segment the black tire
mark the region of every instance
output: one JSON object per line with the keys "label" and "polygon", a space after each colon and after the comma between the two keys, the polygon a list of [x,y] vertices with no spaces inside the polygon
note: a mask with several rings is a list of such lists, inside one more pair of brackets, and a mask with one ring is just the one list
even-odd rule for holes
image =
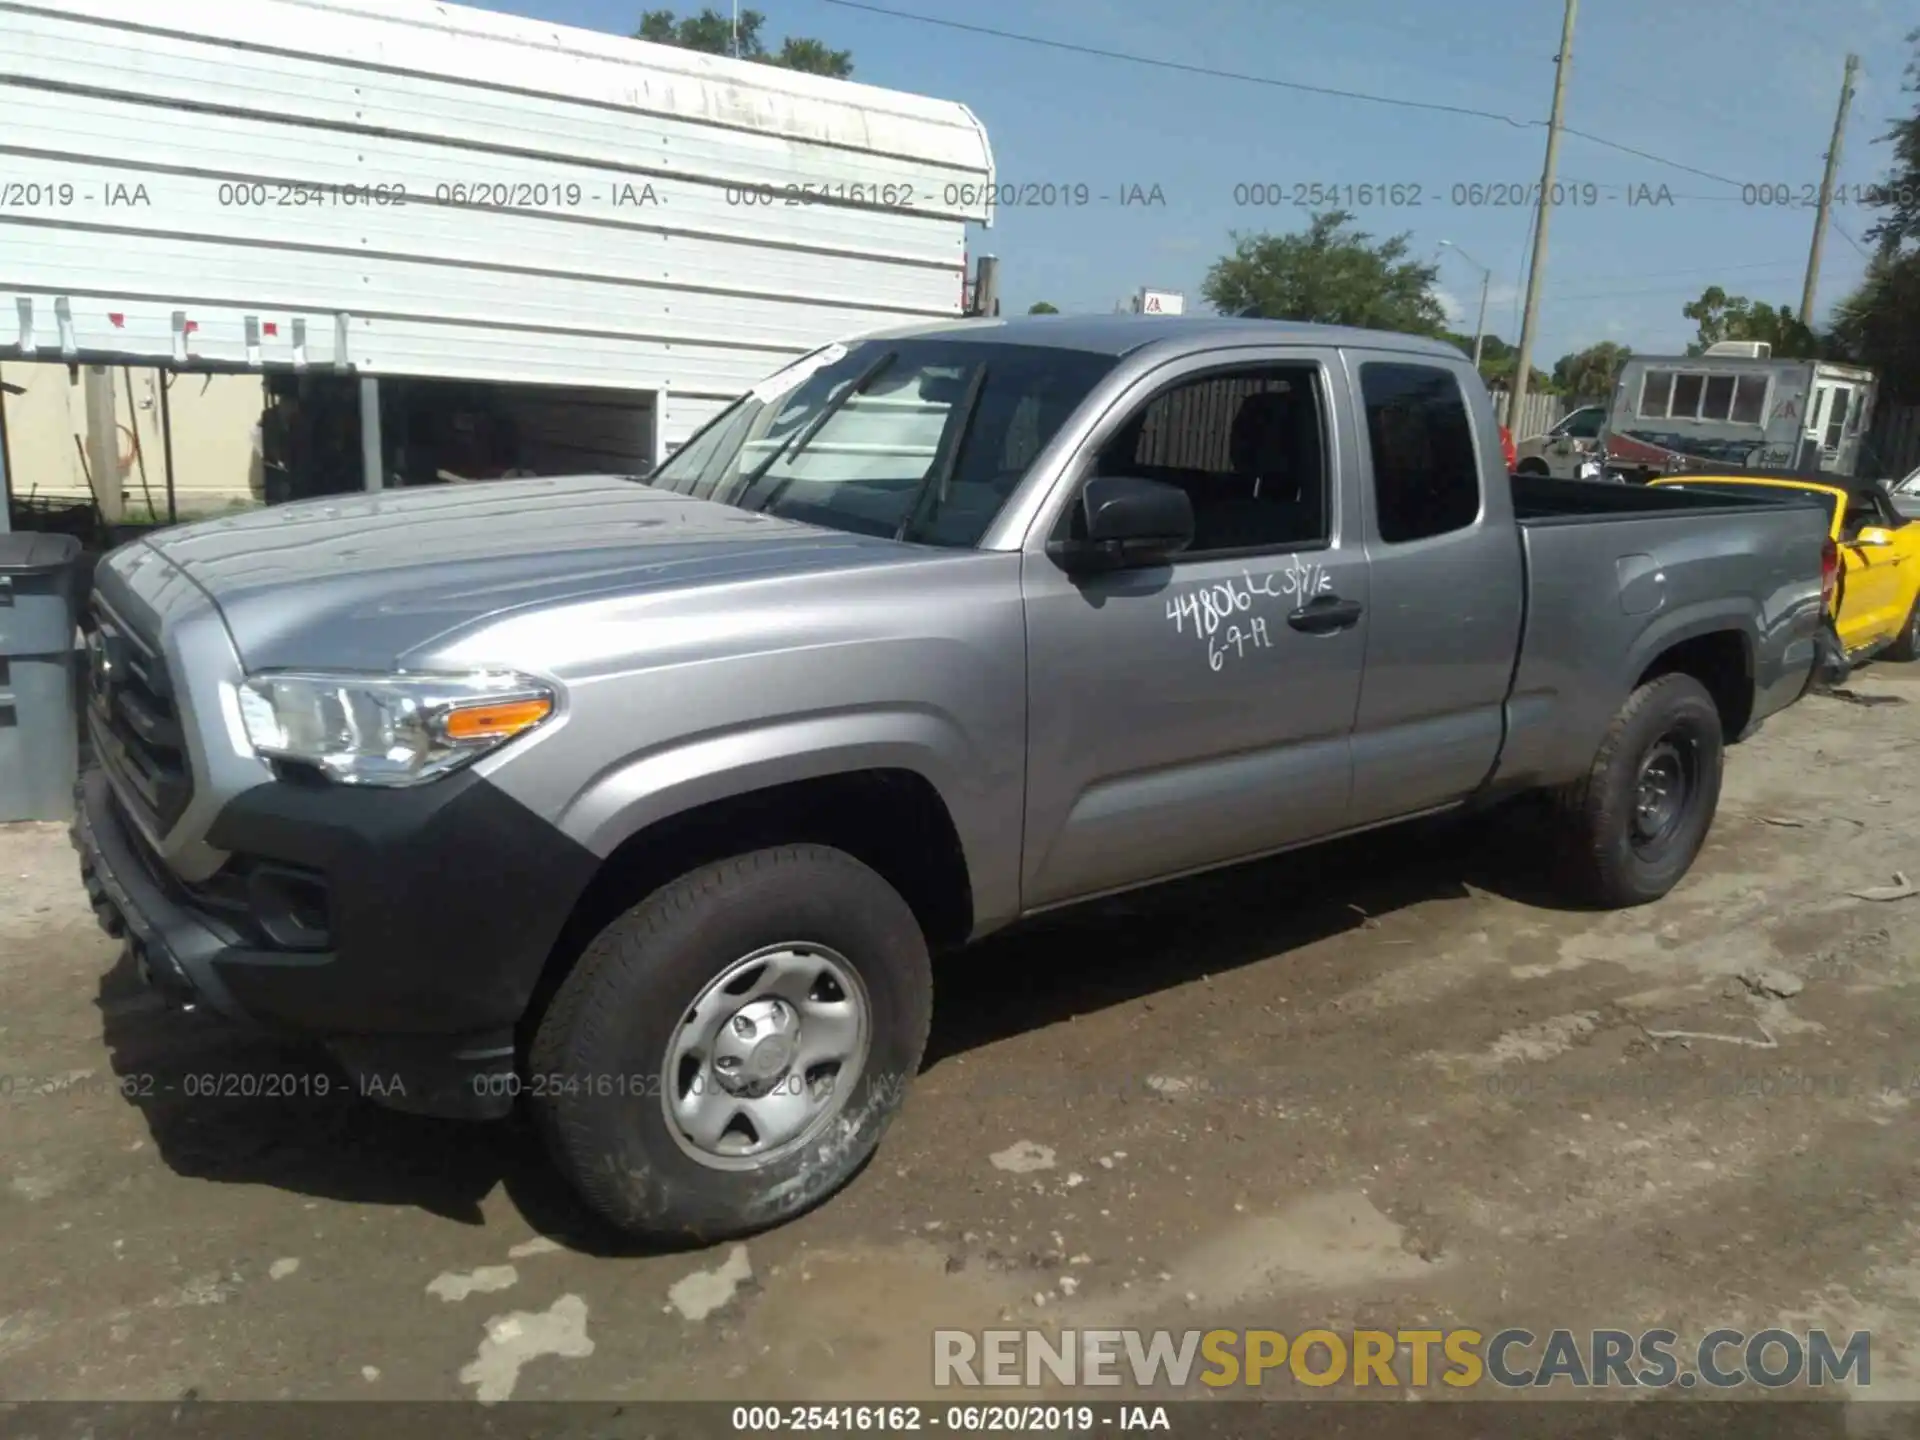
{"label": "black tire", "polygon": [[1888,659],[1899,662],[1910,662],[1920,659],[1920,595],[1917,596],[1905,619],[1900,636],[1885,652]]}
{"label": "black tire", "polygon": [[[1705,687],[1691,676],[1670,673],[1635,689],[1611,723],[1588,775],[1556,796],[1564,882],[1575,899],[1600,908],[1621,909],[1648,903],[1666,895],[1690,869],[1711,828],[1720,791],[1725,743],[1719,711]],[[1654,765],[1675,771],[1682,790],[1670,812],[1660,806],[1658,834],[1646,835],[1638,821],[1642,768]]]}
{"label": "black tire", "polygon": [[1551,473],[1549,467],[1544,461],[1531,457],[1517,464],[1515,474],[1537,477],[1549,477]]}
{"label": "black tire", "polygon": [[[752,1234],[789,1220],[832,1195],[866,1163],[898,1108],[924,1052],[931,1012],[931,964],[925,938],[907,902],[873,870],[844,852],[818,845],[797,845],[752,852],[701,867],[663,887],[613,922],[591,943],[542,1020],[530,1050],[528,1082],[537,1121],[559,1168],[589,1207],[623,1232],[650,1241],[705,1243]],[[823,1132],[754,1169],[719,1169],[689,1153],[671,1125],[661,1091],[676,1080],[663,1073],[669,1040],[704,990],[742,956],[787,942],[829,947],[855,971],[868,999],[868,1053],[852,1092]]]}

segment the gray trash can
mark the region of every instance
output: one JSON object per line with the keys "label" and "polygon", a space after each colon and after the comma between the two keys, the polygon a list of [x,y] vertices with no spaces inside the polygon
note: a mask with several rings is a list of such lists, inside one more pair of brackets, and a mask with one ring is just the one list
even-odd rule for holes
{"label": "gray trash can", "polygon": [[76,710],[76,564],[82,548],[77,537],[56,534],[0,533],[0,822],[71,819],[78,764],[78,716]]}

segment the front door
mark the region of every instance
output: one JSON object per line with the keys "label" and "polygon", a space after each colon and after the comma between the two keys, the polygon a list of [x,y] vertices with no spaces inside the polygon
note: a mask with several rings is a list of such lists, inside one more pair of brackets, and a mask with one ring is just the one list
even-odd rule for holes
{"label": "front door", "polygon": [[1870,494],[1856,494],[1847,504],[1842,523],[1841,540],[1843,568],[1837,629],[1843,648],[1853,652],[1898,635],[1907,615],[1903,599],[1907,591],[1905,546],[1869,546],[1858,543],[1859,531],[1869,527],[1886,528],[1899,517],[1889,515]]}
{"label": "front door", "polygon": [[1075,521],[1081,485],[1094,474],[1143,476],[1181,486],[1193,501],[1197,538],[1175,564],[1074,580],[1038,549],[1025,555],[1024,586],[1029,642],[1029,772],[1022,901],[1032,909],[1255,855],[1339,830],[1346,822],[1351,784],[1350,737],[1359,694],[1368,620],[1368,563],[1348,487],[1335,483],[1353,446],[1328,403],[1335,356],[1331,351],[1248,351],[1243,363],[1223,366],[1219,354],[1172,363],[1142,380],[1101,422],[1053,517],[1056,530]]}

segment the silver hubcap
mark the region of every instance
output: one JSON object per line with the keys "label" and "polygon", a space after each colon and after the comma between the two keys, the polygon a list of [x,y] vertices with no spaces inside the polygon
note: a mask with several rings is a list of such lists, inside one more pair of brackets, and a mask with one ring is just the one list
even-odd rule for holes
{"label": "silver hubcap", "polygon": [[790,943],[763,948],[729,965],[703,990],[669,1039],[661,1089],[669,1129],[690,1157],[716,1168],[751,1169],[768,1164],[811,1140],[841,1112],[863,1069],[870,1044],[870,1006],[863,983],[844,957],[821,945]]}

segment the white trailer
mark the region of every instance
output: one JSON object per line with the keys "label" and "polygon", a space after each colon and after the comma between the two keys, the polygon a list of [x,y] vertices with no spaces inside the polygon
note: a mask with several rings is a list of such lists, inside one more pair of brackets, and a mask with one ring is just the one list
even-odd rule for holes
{"label": "white trailer", "polygon": [[1812,468],[1842,477],[1855,474],[1862,440],[1870,428],[1877,383],[1873,371],[1824,361],[1773,358],[1764,342],[1724,342],[1696,356],[1634,356],[1623,365],[1600,443],[1611,468],[1636,480],[1689,469]]}
{"label": "white trailer", "polygon": [[585,468],[608,469],[609,450],[651,465],[738,393],[798,355],[859,332],[963,311],[967,223],[992,223],[993,161],[984,129],[964,105],[426,0],[63,0],[57,6],[9,3],[0,6],[0,359],[357,376],[369,432],[368,484],[380,484],[377,385],[388,376],[515,384],[516,420],[563,450],[576,435]]}

